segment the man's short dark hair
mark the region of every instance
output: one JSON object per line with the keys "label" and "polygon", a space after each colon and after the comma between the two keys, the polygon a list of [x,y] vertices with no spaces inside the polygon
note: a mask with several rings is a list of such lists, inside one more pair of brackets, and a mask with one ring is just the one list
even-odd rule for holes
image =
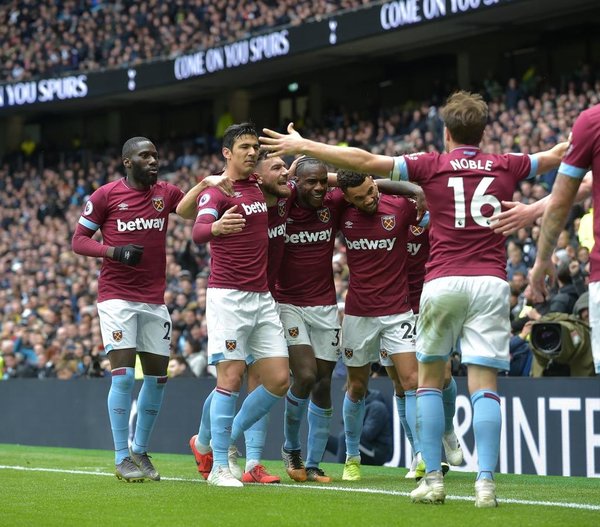
{"label": "man's short dark hair", "polygon": [[367,174],[346,170],[340,170],[337,174],[337,178],[338,184],[341,190],[345,192],[348,188],[352,188],[357,187],[364,183],[368,176]]}
{"label": "man's short dark hair", "polygon": [[145,137],[138,136],[128,139],[124,144],[122,150],[122,159],[126,158],[130,159],[134,151],[140,143],[144,142],[148,142],[153,143],[149,139]]}
{"label": "man's short dark hair", "polygon": [[572,283],[572,277],[570,271],[568,262],[561,262],[557,267],[557,278],[562,284],[566,285]]}
{"label": "man's short dark hair", "polygon": [[325,164],[321,161],[315,158],[306,156],[301,158],[298,162],[296,166],[295,172],[295,176],[298,178],[302,177],[306,173],[315,169],[323,169],[327,173],[327,168]]}
{"label": "man's short dark hair", "polygon": [[269,150],[266,149],[262,147],[259,150],[257,158],[257,163],[261,162],[267,159],[268,158]]}
{"label": "man's short dark hair", "polygon": [[258,140],[258,134],[254,124],[250,122],[243,122],[245,123],[234,124],[229,126],[224,132],[222,146],[231,150],[236,140],[245,135],[250,135],[255,136]]}

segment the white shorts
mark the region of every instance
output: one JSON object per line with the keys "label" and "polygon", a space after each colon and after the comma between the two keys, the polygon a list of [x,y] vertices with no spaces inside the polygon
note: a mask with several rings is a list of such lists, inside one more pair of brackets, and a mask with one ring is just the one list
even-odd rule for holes
{"label": "white shorts", "polygon": [[591,282],[589,285],[589,319],[591,329],[592,351],[596,374],[600,374],[600,282]]}
{"label": "white shorts", "polygon": [[281,320],[284,327],[287,346],[307,345],[312,347],[316,358],[336,363],[340,355],[341,327],[340,326],[337,305],[301,307],[282,303],[279,307]]}
{"label": "white shorts", "polygon": [[417,358],[420,362],[427,362],[447,359],[459,337],[463,363],[480,365],[505,370],[509,370],[509,342],[510,338],[509,303],[509,287],[507,281],[491,276],[455,276],[438,278],[425,283],[421,298],[416,340]]}
{"label": "white shorts", "polygon": [[110,299],[97,304],[101,330],[104,347],[107,353],[113,350],[134,348],[139,352],[146,352],[168,357],[170,353],[172,323],[167,307],[163,304],[152,304],[115,299]]}
{"label": "white shorts", "polygon": [[412,310],[401,314],[373,317],[365,317],[349,315],[344,316],[342,327],[343,342],[342,347],[342,358],[345,365],[351,367],[360,367],[380,360],[383,366],[392,366],[391,355],[401,353],[415,353],[415,317]]}
{"label": "white shorts", "polygon": [[208,335],[208,348],[209,364],[216,364],[221,361],[240,360],[251,362],[264,358],[288,356],[282,325],[277,312],[275,303],[270,293],[263,293],[217,288],[208,288],[206,298],[206,315]]}

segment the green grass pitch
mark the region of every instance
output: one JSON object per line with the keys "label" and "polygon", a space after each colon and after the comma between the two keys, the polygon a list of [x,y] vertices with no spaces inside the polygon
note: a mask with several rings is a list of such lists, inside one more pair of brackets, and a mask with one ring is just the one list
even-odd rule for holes
{"label": "green grass pitch", "polygon": [[600,480],[588,478],[512,475],[497,475],[500,506],[496,509],[475,509],[473,499],[473,473],[450,472],[446,479],[447,500],[443,506],[411,504],[408,494],[414,487],[414,482],[404,479],[405,469],[381,467],[362,467],[362,481],[353,483],[341,482],[342,464],[323,464],[324,469],[336,480],[331,484],[295,483],[288,478],[280,461],[265,462],[270,471],[283,476],[281,485],[248,485],[240,489],[210,488],[198,474],[192,456],[165,454],[155,454],[153,460],[162,477],[162,482],[124,483],[113,476],[113,453],[107,451],[36,447],[17,445],[0,445],[0,526],[68,526],[131,525],[250,527],[255,526],[428,526],[569,526],[600,526]]}

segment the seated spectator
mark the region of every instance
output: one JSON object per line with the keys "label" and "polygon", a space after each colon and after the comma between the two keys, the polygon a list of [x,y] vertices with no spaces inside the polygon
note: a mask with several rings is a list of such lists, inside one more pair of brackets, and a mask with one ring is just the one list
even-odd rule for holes
{"label": "seated spectator", "polygon": [[168,366],[168,373],[169,377],[173,378],[178,377],[186,377],[190,378],[196,377],[190,368],[185,358],[179,355],[174,355],[170,360]]}
{"label": "seated spectator", "polygon": [[514,241],[510,241],[507,248],[508,260],[506,269],[507,273],[507,277],[509,281],[513,280],[514,275],[516,272],[520,272],[526,276],[528,272],[528,267],[526,263],[523,259],[523,253],[521,245]]}
{"label": "seated spectator", "polygon": [[[359,447],[362,465],[382,465],[390,459],[393,453],[393,443],[392,416],[383,396],[380,391],[368,388],[365,400],[365,409],[364,422]],[[327,450],[337,456],[337,463],[344,463],[346,459],[345,435],[342,431],[338,437],[330,436],[327,445]]]}

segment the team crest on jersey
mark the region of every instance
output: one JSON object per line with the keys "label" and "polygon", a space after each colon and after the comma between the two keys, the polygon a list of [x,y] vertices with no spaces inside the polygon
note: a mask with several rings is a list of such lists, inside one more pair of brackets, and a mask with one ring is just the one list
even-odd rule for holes
{"label": "team crest on jersey", "polygon": [[112,332],[112,337],[115,342],[121,342],[123,338],[123,331],[121,330],[116,330]]}
{"label": "team crest on jersey", "polygon": [[290,337],[294,338],[298,337],[299,333],[299,328],[297,327],[293,327],[288,329],[288,334],[289,332]]}
{"label": "team crest on jersey", "polygon": [[237,347],[237,341],[235,340],[225,340],[226,350],[229,351],[234,351]]}
{"label": "team crest on jersey", "polygon": [[329,222],[331,218],[331,214],[329,208],[325,207],[325,208],[320,209],[317,211],[317,215],[320,221],[324,223],[325,223]]}
{"label": "team crest on jersey", "polygon": [[152,204],[156,211],[160,212],[164,210],[165,205],[164,198],[162,197],[153,197],[152,200]]}
{"label": "team crest on jersey", "polygon": [[287,201],[285,200],[281,200],[279,201],[278,202],[278,213],[280,217],[284,217],[286,212],[286,205]]}
{"label": "team crest on jersey", "polygon": [[380,358],[383,360],[388,358],[388,354],[387,350],[383,349],[381,349],[380,352]]}
{"label": "team crest on jersey", "polygon": [[344,354],[347,359],[351,359],[353,356],[353,349],[349,348],[344,348]]}
{"label": "team crest on jersey", "polygon": [[382,216],[381,218],[381,222],[384,229],[390,231],[394,228],[396,224],[396,220],[395,215],[390,215],[392,216]]}
{"label": "team crest on jersey", "polygon": [[411,233],[415,236],[417,236],[421,235],[424,231],[425,230],[424,228],[419,226],[411,225],[410,228]]}

